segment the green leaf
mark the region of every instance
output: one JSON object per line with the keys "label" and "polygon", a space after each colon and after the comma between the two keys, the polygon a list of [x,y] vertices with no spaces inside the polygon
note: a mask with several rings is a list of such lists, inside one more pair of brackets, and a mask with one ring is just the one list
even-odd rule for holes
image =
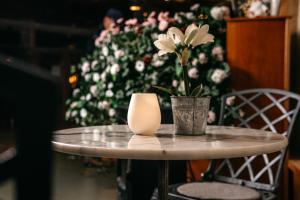
{"label": "green leaf", "polygon": [[152,87],[167,93],[171,95],[175,95],[174,91],[172,89],[164,88],[166,87],[156,86],[152,86]]}
{"label": "green leaf", "polygon": [[191,96],[199,97],[202,93],[204,91],[203,86],[201,83],[200,85],[194,88],[191,93]]}

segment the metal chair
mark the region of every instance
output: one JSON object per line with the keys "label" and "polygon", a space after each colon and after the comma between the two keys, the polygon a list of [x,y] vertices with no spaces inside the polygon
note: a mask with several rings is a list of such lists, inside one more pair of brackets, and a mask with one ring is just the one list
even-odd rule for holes
{"label": "metal chair", "polygon": [[[203,176],[201,182],[172,185],[169,188],[169,199],[176,200],[209,199],[262,199],[266,200],[273,199],[277,197],[279,183],[286,155],[287,147],[280,152],[276,153],[252,156],[236,159],[212,160],[207,171]],[[222,125],[232,125],[242,127],[261,129],[283,134],[289,139],[291,135],[296,117],[299,111],[300,105],[300,95],[291,92],[275,89],[251,89],[231,93],[223,96],[219,124]],[[157,199],[156,191],[151,200]],[[235,105],[232,105],[234,99]]]}

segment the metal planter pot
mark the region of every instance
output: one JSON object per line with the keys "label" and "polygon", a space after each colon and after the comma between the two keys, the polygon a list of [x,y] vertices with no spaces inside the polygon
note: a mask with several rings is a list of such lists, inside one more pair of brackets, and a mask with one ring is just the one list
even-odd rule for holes
{"label": "metal planter pot", "polygon": [[201,135],[205,134],[206,127],[207,123],[207,119],[210,102],[210,97],[200,97],[172,96],[171,99],[172,106],[173,118],[175,129],[175,134],[186,135]]}

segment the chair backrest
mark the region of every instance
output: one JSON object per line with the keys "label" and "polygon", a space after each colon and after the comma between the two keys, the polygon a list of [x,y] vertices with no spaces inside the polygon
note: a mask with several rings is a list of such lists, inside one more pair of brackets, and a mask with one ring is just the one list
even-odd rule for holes
{"label": "chair backrest", "polygon": [[[300,107],[300,96],[291,92],[275,89],[248,89],[250,90],[237,91],[223,96],[219,124],[222,125],[232,125],[242,127],[253,128],[260,129],[282,134],[289,139],[291,134],[296,117]],[[276,153],[251,156],[238,159],[225,159],[215,168],[213,176],[215,180],[243,185],[254,188],[270,191],[275,191],[278,187],[280,177],[287,149],[286,148],[281,151]]]}

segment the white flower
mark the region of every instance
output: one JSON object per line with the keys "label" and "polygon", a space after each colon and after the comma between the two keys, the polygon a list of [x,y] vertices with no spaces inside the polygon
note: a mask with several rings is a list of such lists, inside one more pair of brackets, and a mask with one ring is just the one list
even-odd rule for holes
{"label": "white flower", "polygon": [[78,113],[77,110],[75,110],[71,112],[71,116],[73,117],[77,116]]}
{"label": "white flower", "polygon": [[152,65],[156,67],[160,67],[160,66],[164,65],[164,61],[160,59],[159,58],[158,54],[156,52],[154,55],[153,53],[152,64]]}
{"label": "white flower", "polygon": [[195,19],[195,15],[191,12],[187,12],[186,14],[186,18],[191,20]]}
{"label": "white flower", "polygon": [[77,107],[77,102],[72,102],[70,106],[70,108],[74,108]]}
{"label": "white flower", "polygon": [[98,82],[100,80],[100,76],[99,73],[94,73],[93,76],[93,80],[94,82]]}
{"label": "white flower", "polygon": [[200,53],[198,56],[198,57],[200,64],[206,64],[208,61],[208,59],[205,53]]}
{"label": "white flower", "polygon": [[181,81],[179,87],[178,86],[178,91],[182,93],[185,91],[184,83],[185,82]]}
{"label": "white flower", "polygon": [[86,118],[88,113],[87,114],[87,110],[83,108],[80,110],[80,114],[81,118]]}
{"label": "white flower", "polygon": [[159,26],[158,27],[160,31],[164,31],[168,26],[169,25],[168,21],[164,20],[163,20],[159,22]]}
{"label": "white flower", "polygon": [[111,69],[111,66],[107,66],[105,70],[106,73],[109,73]]}
{"label": "white flower", "polygon": [[190,8],[191,11],[195,11],[198,10],[199,6],[200,8],[200,4],[196,3],[197,4],[192,5]]}
{"label": "white flower", "polygon": [[116,98],[123,98],[124,96],[124,92],[120,90],[116,93]]}
{"label": "white flower", "polygon": [[216,116],[215,112],[211,111],[209,111],[208,114],[207,122],[210,124],[216,121]]}
{"label": "white flower", "polygon": [[68,110],[67,112],[66,110],[65,117],[67,120],[71,117],[70,116],[71,112]]}
{"label": "white flower", "polygon": [[122,57],[123,55],[124,57],[124,51],[122,50],[116,50],[114,53],[115,58],[118,59]]}
{"label": "white flower", "polygon": [[79,94],[80,90],[77,88],[73,90],[72,95],[74,97],[78,96],[76,95]]}
{"label": "white flower", "polygon": [[84,77],[85,81],[89,81],[91,77],[91,74],[86,74]]}
{"label": "white flower", "polygon": [[254,18],[252,17],[262,16],[266,16],[267,14],[268,8],[262,1],[258,0],[256,1],[252,1],[252,2],[249,9],[247,13],[247,17]]}
{"label": "white flower", "polygon": [[227,97],[226,100],[226,105],[231,106],[234,104],[236,97],[234,96],[230,96],[232,97]]}
{"label": "white flower", "polygon": [[114,43],[112,45],[112,49],[115,51],[119,50],[118,49],[118,45]]}
{"label": "white flower", "polygon": [[178,81],[177,80],[173,80],[172,82],[172,86],[176,88],[178,85]]}
{"label": "white flower", "polygon": [[111,81],[108,85],[109,90],[110,89],[113,88],[113,83]]}
{"label": "white flower", "polygon": [[90,93],[95,97],[97,94],[97,86],[96,85],[92,85],[90,88]]}
{"label": "white flower", "polygon": [[212,54],[217,60],[222,61],[224,60],[224,52],[222,47],[221,46],[217,46],[212,49]]}
{"label": "white flower", "polygon": [[91,63],[91,68],[94,69],[95,69],[95,68],[98,63],[98,62],[99,61],[95,60]]}
{"label": "white flower", "polygon": [[144,70],[145,66],[145,65],[143,61],[137,60],[139,61],[136,61],[135,65],[135,69],[140,72],[142,72]]}
{"label": "white flower", "polygon": [[87,61],[83,63],[81,67],[82,73],[83,74],[84,74],[90,71],[89,63]]}
{"label": "white flower", "polygon": [[111,108],[110,108],[108,112],[109,116],[111,117],[115,115],[116,113],[115,109]]}
{"label": "white flower", "polygon": [[212,81],[216,83],[217,84],[221,83],[224,79],[228,76],[224,70],[220,69],[215,69],[211,77]]}
{"label": "white flower", "polygon": [[175,48],[175,44],[179,44],[179,43],[188,45],[193,47],[215,41],[214,40],[214,36],[208,33],[209,27],[207,24],[198,27],[194,24],[190,24],[186,29],[184,35],[178,28],[174,27],[169,28],[167,32],[167,34],[160,34],[158,38],[154,43],[156,47],[161,50],[158,53],[158,55],[162,55],[167,53],[174,52]]}
{"label": "white flower", "polygon": [[112,90],[107,90],[105,93],[106,97],[112,97],[114,94]]}
{"label": "white flower", "polygon": [[125,32],[130,32],[131,30],[132,29],[128,26],[125,26],[124,29]]}
{"label": "white flower", "polygon": [[80,99],[82,101],[86,100],[85,99],[85,96],[81,96]]}
{"label": "white flower", "polygon": [[120,68],[119,64],[115,63],[111,66],[110,72],[112,75],[116,75],[120,70]]}
{"label": "white flower", "polygon": [[107,63],[112,63],[114,61],[114,57],[110,55],[106,57]]}
{"label": "white flower", "polygon": [[163,66],[164,65],[164,61],[160,60],[156,60],[155,62],[154,60],[153,66],[158,67]]}
{"label": "white flower", "polygon": [[213,7],[210,12],[211,16],[216,20],[224,20],[224,18],[229,17],[230,13],[229,8],[225,6],[215,6],[217,7]]}
{"label": "white flower", "polygon": [[104,101],[99,102],[98,104],[98,108],[101,109],[107,109],[109,106],[108,102],[104,100]]}
{"label": "white flower", "polygon": [[198,62],[199,61],[195,58],[194,58],[191,63],[192,63],[193,66],[196,66]]}
{"label": "white flower", "polygon": [[170,38],[165,34],[160,34],[159,33],[158,38],[154,43],[154,44],[159,50],[158,54],[159,56],[163,55],[167,53],[172,53],[174,52],[176,47],[175,44],[171,38]]}
{"label": "white flower", "polygon": [[109,49],[105,46],[103,46],[102,49],[102,53],[104,56],[108,56],[109,52]]}
{"label": "white flower", "polygon": [[175,13],[174,18],[178,23],[182,23],[182,17],[177,13]]}
{"label": "white flower", "polygon": [[106,79],[106,72],[104,72],[106,71],[102,72],[100,76],[102,81],[105,81]]}
{"label": "white flower", "polygon": [[152,33],[151,36],[152,39],[155,40],[158,38],[158,34],[156,33]]}
{"label": "white flower", "polygon": [[199,72],[197,68],[195,67],[192,68],[188,70],[188,75],[190,78],[197,79],[199,76]]}
{"label": "white flower", "polygon": [[85,99],[87,100],[85,101],[89,101],[91,98],[92,97],[90,93],[88,94],[87,94]]}

